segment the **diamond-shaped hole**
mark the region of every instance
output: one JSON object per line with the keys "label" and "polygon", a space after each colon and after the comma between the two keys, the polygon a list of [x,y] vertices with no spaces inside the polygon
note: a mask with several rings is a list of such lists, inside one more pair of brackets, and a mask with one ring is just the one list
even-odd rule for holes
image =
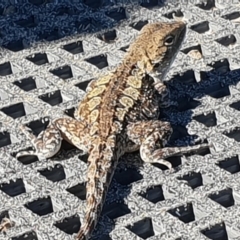
{"label": "diamond-shaped hole", "polygon": [[69,217],[64,219],[63,220],[56,223],[54,225],[62,231],[68,234],[72,234],[77,233],[80,227],[81,227],[81,223],[80,222],[79,217],[75,216],[71,216],[73,217]]}
{"label": "diamond-shaped hole", "polygon": [[233,197],[233,193],[232,189],[228,188],[230,189],[225,189],[216,193],[213,193],[208,196],[209,198],[226,208],[233,206],[235,203],[235,201]]}
{"label": "diamond-shaped hole", "polygon": [[73,76],[72,70],[70,66],[62,66],[62,67],[52,70],[50,70],[51,73],[65,80],[69,78],[72,78]]}
{"label": "diamond-shaped hole", "polygon": [[147,239],[155,235],[154,230],[152,222],[152,219],[148,218],[146,218],[142,220],[137,222],[132,225],[128,225],[127,228],[128,229],[132,232],[138,236],[143,239]]}
{"label": "diamond-shaped hole", "polygon": [[226,86],[222,87],[221,84],[215,84],[211,86],[210,86],[204,90],[205,94],[217,99],[220,98],[224,98],[222,97],[228,96],[230,95],[230,91],[228,87],[229,86]]}
{"label": "diamond-shaped hole", "polygon": [[174,80],[184,83],[196,83],[196,80],[195,75],[193,70],[188,70],[184,72],[185,73],[175,75],[174,78]]}
{"label": "diamond-shaped hole", "polygon": [[213,68],[215,73],[219,74],[223,74],[229,72],[230,70],[229,63],[228,59],[222,59],[213,63],[207,65]]}
{"label": "diamond-shaped hole", "polygon": [[82,82],[79,83],[75,85],[77,87],[84,91],[85,91],[88,85],[93,79],[90,79],[90,80]]}
{"label": "diamond-shaped hole", "polygon": [[47,118],[41,118],[41,119],[33,121],[25,125],[27,126],[27,127],[31,129],[33,134],[36,136],[41,132],[45,130],[47,127],[49,123],[49,119]]}
{"label": "diamond-shaped hole", "polygon": [[203,185],[203,180],[202,176],[200,172],[192,172],[188,174],[181,177],[176,178],[179,180],[182,180],[187,181],[188,185],[193,189],[197,188],[198,187]]}
{"label": "diamond-shaped hole", "polygon": [[24,205],[27,208],[36,214],[40,216],[43,216],[49,214],[53,212],[53,207],[52,202],[50,197],[45,197],[47,198],[40,198],[31,202],[28,203]]}
{"label": "diamond-shaped hole", "polygon": [[72,187],[67,189],[68,192],[74,195],[80,199],[82,200],[86,200],[86,183],[82,183],[78,184]]}
{"label": "diamond-shaped hole", "polygon": [[61,94],[60,90],[57,90],[57,91],[50,93],[49,93],[39,96],[40,99],[45,102],[52,106],[58,105],[59,104],[63,102],[62,94]]}
{"label": "diamond-shaped hole", "polygon": [[119,21],[125,19],[126,19],[126,13],[124,8],[121,7],[119,8],[112,9],[112,10],[105,13],[107,16],[113,19],[118,22]]}
{"label": "diamond-shaped hole", "polygon": [[[17,158],[17,160],[23,164],[23,165],[27,165],[38,161],[39,160],[37,156],[35,155],[25,155],[27,156],[22,156]],[[23,151],[29,150],[31,149],[32,151],[32,148],[26,148],[28,149],[24,149]]]}
{"label": "diamond-shaped hole", "polygon": [[240,13],[238,10],[237,12],[233,12],[229,14],[223,16],[221,17],[227,20],[234,20],[240,18]]}
{"label": "diamond-shaped hole", "polygon": [[[197,46],[193,46],[182,50],[180,51],[184,53],[184,54],[188,55],[193,58],[198,59],[198,56],[202,56],[202,52],[201,45],[195,45]],[[196,80],[194,75],[194,79],[196,82]],[[195,52],[194,53],[194,54],[191,53]]]}
{"label": "diamond-shaped hole", "polygon": [[15,180],[10,180],[10,182],[8,183],[2,183],[0,186],[0,190],[7,194],[8,195],[12,197],[25,193],[26,193],[26,190],[22,179],[19,179]]}
{"label": "diamond-shaped hole", "polygon": [[232,33],[231,35],[220,38],[215,40],[217,42],[224,46],[229,47],[227,46],[233,45],[235,44],[237,40],[236,39],[234,35]]}
{"label": "diamond-shaped hole", "polygon": [[73,118],[74,118],[74,116],[75,108],[73,107],[69,109],[66,109],[64,112],[64,113],[69,116]]}
{"label": "diamond-shaped hole", "polygon": [[84,52],[83,47],[82,41],[76,41],[78,42],[74,42],[63,46],[63,50],[64,49],[69,52],[73,54],[78,54]]}
{"label": "diamond-shaped hole", "polygon": [[143,7],[150,9],[154,8],[158,6],[159,6],[158,0],[143,0],[140,5]]}
{"label": "diamond-shaped hole", "polygon": [[239,111],[240,111],[240,101],[236,101],[238,102],[235,102],[229,105],[230,107],[235,109]]}
{"label": "diamond-shaped hole", "polygon": [[131,213],[131,212],[127,205],[122,203],[112,203],[114,204],[106,205],[104,206],[103,210],[103,214],[106,215],[111,219],[115,219],[128,214]]}
{"label": "diamond-shaped hole", "polygon": [[83,0],[83,3],[89,7],[90,7],[94,9],[99,8],[103,5],[103,1],[101,0],[95,1],[97,0]]}
{"label": "diamond-shaped hole", "polygon": [[120,183],[122,185],[127,185],[140,180],[144,178],[143,177],[136,169],[133,169],[129,168],[129,169],[118,172],[114,175],[114,177],[118,183]]}
{"label": "diamond-shaped hole", "polygon": [[229,239],[228,236],[226,229],[226,227],[224,223],[220,223],[222,224],[217,224],[201,231],[201,233],[207,237],[208,238],[214,240],[227,240]]}
{"label": "diamond-shaped hole", "polygon": [[15,21],[16,24],[23,27],[28,28],[36,27],[37,25],[37,23],[34,16],[33,15],[25,19],[22,19]]}
{"label": "diamond-shaped hole", "polygon": [[19,236],[11,238],[13,240],[38,240],[37,234],[33,231],[29,232],[27,232]]}
{"label": "diamond-shaped hole", "polygon": [[5,113],[7,115],[13,118],[14,119],[21,117],[26,115],[26,113],[23,103],[19,103],[6,107],[2,108],[1,111]]}
{"label": "diamond-shaped hole", "polygon": [[211,127],[216,126],[217,122],[215,112],[211,113],[207,114],[208,115],[203,114],[196,116],[193,117],[193,119],[203,124],[208,127]]}
{"label": "diamond-shaped hole", "polygon": [[139,195],[143,197],[149,201],[153,203],[158,203],[156,202],[164,201],[165,199],[163,190],[161,185],[157,185],[159,186],[154,186],[147,189],[146,192],[142,193],[139,193]]}
{"label": "diamond-shaped hole", "polygon": [[107,32],[106,32],[102,34],[97,35],[97,38],[107,43],[114,43],[117,37],[116,30],[112,30]]}
{"label": "diamond-shaped hole", "polygon": [[208,0],[207,2],[203,2],[198,4],[196,4],[196,6],[202,9],[207,11],[210,10],[215,7],[215,0]]}
{"label": "diamond-shaped hole", "polygon": [[218,162],[217,165],[221,168],[231,173],[232,174],[236,173],[240,171],[240,165],[238,156],[234,156],[234,157],[224,159],[224,160]]}
{"label": "diamond-shaped hole", "polygon": [[12,83],[25,91],[30,91],[37,88],[37,86],[34,78],[32,77],[27,77],[29,78],[25,78],[18,81],[14,81],[16,82]]}
{"label": "diamond-shaped hole", "polygon": [[148,21],[146,21],[148,20],[142,21],[143,20],[136,22],[129,25],[131,27],[139,31],[147,24],[148,24]]}
{"label": "diamond-shaped hole", "polygon": [[201,106],[201,102],[197,100],[193,99],[189,97],[181,97],[183,98],[179,98],[178,103],[179,103],[178,106],[178,110],[181,112],[186,111],[188,110],[197,108],[200,104]]}
{"label": "diamond-shaped hole", "polygon": [[32,62],[37,65],[39,65],[39,66],[44,64],[49,63],[48,58],[46,53],[37,53],[35,54],[34,54],[30,56],[26,57],[26,59]]}
{"label": "diamond-shaped hole", "polygon": [[50,32],[47,32],[47,31],[41,34],[40,33],[39,40],[41,40],[50,41],[48,42],[52,41],[59,40],[61,37],[59,33],[59,29],[56,28],[54,29]]}
{"label": "diamond-shaped hole", "polygon": [[93,65],[95,65],[97,68],[102,69],[108,66],[107,56],[105,55],[100,55],[93,57],[92,57],[84,60],[86,61]]}
{"label": "diamond-shaped hole", "polygon": [[234,139],[235,141],[240,142],[240,129],[238,128],[232,130],[229,132],[227,132],[223,133],[223,134],[230,138]]}
{"label": "diamond-shaped hole", "polygon": [[191,26],[190,28],[194,31],[200,33],[198,34],[202,34],[208,31],[209,31],[210,27],[209,29],[209,23],[208,21],[204,21],[204,22],[199,23]]}
{"label": "diamond-shaped hole", "polygon": [[19,41],[14,41],[9,43],[5,45],[3,45],[3,47],[10,50],[11,51],[15,52],[20,51],[24,49],[24,46],[22,40],[17,40]]}
{"label": "diamond-shaped hole", "polygon": [[164,14],[165,17],[169,19],[174,19],[174,17],[176,17],[180,18],[184,16],[183,13],[179,8],[178,10],[169,12],[169,13]]}
{"label": "diamond-shaped hole", "polygon": [[192,203],[188,203],[185,205],[183,205],[173,209],[168,210],[169,213],[180,220],[185,223],[189,223],[190,222],[195,221],[195,216]]}
{"label": "diamond-shaped hole", "polygon": [[0,76],[5,76],[9,75],[13,73],[12,68],[10,62],[5,62],[7,63],[0,64]]}
{"label": "diamond-shaped hole", "polygon": [[6,132],[0,132],[0,147],[3,147],[11,144],[11,138],[9,133],[5,131]]}
{"label": "diamond-shaped hole", "polygon": [[53,182],[55,182],[60,181],[66,178],[65,172],[63,166],[59,164],[56,165],[52,168],[49,169],[49,168],[41,170],[38,170],[38,172],[49,180]]}

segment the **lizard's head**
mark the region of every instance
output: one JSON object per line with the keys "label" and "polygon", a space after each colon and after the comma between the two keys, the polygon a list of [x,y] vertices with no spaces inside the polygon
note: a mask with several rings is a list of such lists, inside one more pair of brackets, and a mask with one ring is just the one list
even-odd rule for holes
{"label": "lizard's head", "polygon": [[158,23],[148,24],[143,27],[141,31],[139,36],[133,44],[129,49],[129,55],[138,67],[149,74],[150,76],[154,78],[155,82],[163,81],[167,71],[171,65],[179,50],[181,46],[185,36],[186,32],[186,25],[182,22],[175,22],[173,23]]}

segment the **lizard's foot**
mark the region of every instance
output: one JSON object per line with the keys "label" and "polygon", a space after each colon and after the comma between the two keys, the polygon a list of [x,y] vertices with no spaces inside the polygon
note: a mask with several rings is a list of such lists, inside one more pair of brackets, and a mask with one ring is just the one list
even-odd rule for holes
{"label": "lizard's foot", "polygon": [[9,229],[15,225],[15,223],[8,218],[6,217],[4,217],[1,222],[0,225],[0,232],[4,232],[4,233]]}

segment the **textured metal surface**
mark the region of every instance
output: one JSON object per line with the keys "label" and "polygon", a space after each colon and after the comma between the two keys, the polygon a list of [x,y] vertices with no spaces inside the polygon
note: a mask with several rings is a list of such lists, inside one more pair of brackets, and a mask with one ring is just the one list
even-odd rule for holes
{"label": "textured metal surface", "polygon": [[27,124],[36,135],[47,126],[48,119],[66,114],[72,116],[73,110],[84,94],[87,83],[92,79],[116,66],[122,58],[127,47],[147,21],[169,20],[183,18],[188,22],[187,38],[168,76],[173,100],[178,99],[179,107],[163,111],[162,116],[173,124],[175,130],[170,145],[185,145],[197,141],[206,140],[214,145],[208,150],[193,155],[170,159],[176,171],[171,174],[159,165],[142,165],[137,154],[125,155],[116,172],[94,239],[171,239],[175,240],[210,239],[233,240],[240,239],[240,188],[239,179],[240,165],[239,160],[240,138],[240,70],[240,2],[236,0],[226,1],[219,0],[170,2],[151,0],[142,2],[92,0],[72,1],[36,0],[0,1],[0,6],[0,147],[0,220],[4,217],[10,218],[16,225],[5,233],[0,234],[0,239],[73,239],[79,227],[84,213],[86,158],[81,152],[64,143],[60,153],[51,160],[40,159],[31,156],[18,159],[14,157],[16,152],[32,146],[19,129],[19,124]]}

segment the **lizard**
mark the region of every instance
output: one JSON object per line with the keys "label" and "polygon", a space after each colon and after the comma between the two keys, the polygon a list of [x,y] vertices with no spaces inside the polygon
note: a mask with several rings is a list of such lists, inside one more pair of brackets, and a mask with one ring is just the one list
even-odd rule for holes
{"label": "lizard", "polygon": [[160,163],[171,169],[172,165],[166,158],[209,147],[207,143],[192,146],[168,147],[166,145],[172,133],[172,128],[169,122],[159,120],[159,108],[170,106],[169,91],[164,83],[165,76],[180,49],[186,35],[187,27],[184,22],[165,22],[149,23],[142,28],[137,38],[130,46],[123,60],[113,71],[90,82],[86,90],[86,94],[75,111],[74,118],[63,117],[52,120],[45,130],[35,137],[24,124],[21,128],[33,144],[35,151],[27,151],[19,152],[16,157],[27,155],[40,155],[46,158],[51,158],[60,150],[62,138],[89,155],[88,161],[86,191],[86,208],[84,221],[75,238],[79,240],[86,240],[90,238],[99,219],[109,186],[120,157],[125,153],[139,150],[142,161],[148,163]]}

